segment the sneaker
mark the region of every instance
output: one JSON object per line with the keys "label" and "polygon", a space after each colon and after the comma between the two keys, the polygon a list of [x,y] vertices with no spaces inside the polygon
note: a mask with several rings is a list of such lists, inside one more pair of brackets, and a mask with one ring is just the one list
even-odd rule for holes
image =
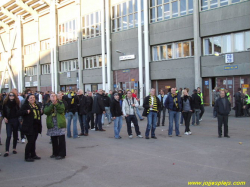
{"label": "sneaker", "polygon": [[141,135],[136,136],[139,138],[143,138],[143,136]]}
{"label": "sneaker", "polygon": [[22,144],[26,143],[25,142],[25,139],[24,138],[21,140]]}
{"label": "sneaker", "polygon": [[201,119],[198,120],[201,121],[202,121],[202,117]]}
{"label": "sneaker", "polygon": [[132,139],[133,137],[133,135],[129,135],[129,138]]}
{"label": "sneaker", "polygon": [[134,127],[134,125],[135,124],[131,123],[131,127]]}
{"label": "sneaker", "polygon": [[188,134],[191,135],[192,133],[193,132],[189,131]]}
{"label": "sneaker", "polygon": [[187,132],[183,133],[186,135],[189,135],[189,133]]}
{"label": "sneaker", "polygon": [[93,131],[95,131],[95,128],[92,128],[94,129],[90,129]]}

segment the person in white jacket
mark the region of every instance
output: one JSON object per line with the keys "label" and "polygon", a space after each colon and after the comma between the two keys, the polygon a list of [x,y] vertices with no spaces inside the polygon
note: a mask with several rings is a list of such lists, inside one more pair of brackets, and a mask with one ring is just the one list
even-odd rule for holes
{"label": "person in white jacket", "polygon": [[133,136],[131,126],[131,122],[133,122],[137,136],[137,137],[142,138],[143,138],[139,129],[138,121],[136,116],[135,113],[135,108],[140,106],[139,105],[137,101],[137,100],[132,97],[132,93],[131,91],[127,91],[127,95],[125,99],[123,100],[122,107],[123,114],[125,117],[127,125],[127,130],[129,137],[129,138],[133,138]]}

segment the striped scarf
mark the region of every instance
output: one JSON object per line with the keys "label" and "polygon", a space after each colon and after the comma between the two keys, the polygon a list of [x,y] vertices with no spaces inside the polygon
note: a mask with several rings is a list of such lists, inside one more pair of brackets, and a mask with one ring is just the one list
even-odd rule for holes
{"label": "striped scarf", "polygon": [[[157,100],[156,96],[149,96],[149,105],[153,105],[153,107],[152,111],[157,112]],[[150,111],[150,107],[147,112],[148,114]],[[155,98],[153,100],[153,104],[152,102],[152,98],[151,97]]]}
{"label": "striped scarf", "polygon": [[35,104],[34,108],[31,104],[29,104],[32,110],[33,110],[34,118],[35,119],[40,120],[40,112],[37,105]]}
{"label": "striped scarf", "polygon": [[174,103],[177,109],[179,108],[178,105],[177,92],[176,94],[172,94],[173,100]]}

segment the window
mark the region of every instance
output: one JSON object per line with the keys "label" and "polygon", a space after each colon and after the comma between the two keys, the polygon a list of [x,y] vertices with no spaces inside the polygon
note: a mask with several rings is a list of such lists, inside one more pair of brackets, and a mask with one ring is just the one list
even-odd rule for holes
{"label": "window", "polygon": [[226,6],[232,4],[241,2],[245,1],[249,1],[247,0],[200,0],[200,6],[201,4],[200,10],[203,11],[205,10],[217,8],[222,6]]}
{"label": "window", "polygon": [[97,11],[90,14],[86,15],[82,17],[82,25],[83,39],[93,38],[101,35],[101,11]]}
{"label": "window", "polygon": [[206,55],[211,55],[217,53],[228,53],[232,52],[247,51],[250,46],[250,31],[244,31],[246,32],[241,32],[212,37],[203,39],[203,54]]}
{"label": "window", "polygon": [[[85,69],[101,68],[102,66],[102,55],[98,55],[94,56],[86,57],[84,59],[84,69]],[[106,54],[105,56],[105,67],[106,65]]]}
{"label": "window", "polygon": [[46,74],[50,74],[50,68],[51,64],[43,64],[42,66],[41,64],[42,75]]}
{"label": "window", "polygon": [[50,49],[50,39],[46,39],[46,40],[41,41],[41,51]]}
{"label": "window", "polygon": [[78,62],[78,60],[76,59],[74,60],[64,61],[60,62],[60,72],[63,72],[74,71],[78,69],[79,69]]}
{"label": "window", "polygon": [[32,66],[30,67],[25,67],[25,75],[28,76],[32,76],[37,75],[37,66]]}
{"label": "window", "polygon": [[64,23],[59,24],[59,29],[58,27],[59,33],[59,45],[62,45],[73,42],[77,40],[76,21],[76,19],[74,19],[69,21],[68,21]]}
{"label": "window", "polygon": [[[112,32],[115,32],[125,30],[132,28],[138,27],[138,0],[130,0],[125,2],[112,6],[112,19],[111,24],[112,22]],[[143,0],[141,2],[141,21],[142,25],[144,24],[143,5]]]}
{"label": "window", "polygon": [[150,5],[149,3],[150,8],[149,12],[150,16],[150,22],[153,23],[159,21],[165,20],[176,17],[182,16],[193,13],[193,0],[150,0]]}
{"label": "window", "polygon": [[192,41],[183,41],[185,42],[170,43],[170,44],[155,46],[152,47],[152,55],[153,61],[159,61],[172,59],[188,57],[194,56],[194,42]]}
{"label": "window", "polygon": [[36,50],[36,43],[34,43],[24,46],[24,55],[27,55],[35,52]]}

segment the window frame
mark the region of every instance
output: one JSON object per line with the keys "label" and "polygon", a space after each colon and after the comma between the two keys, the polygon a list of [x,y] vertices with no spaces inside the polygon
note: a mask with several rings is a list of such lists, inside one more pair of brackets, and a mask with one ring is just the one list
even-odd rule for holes
{"label": "window frame", "polygon": [[199,0],[199,10],[200,12],[214,9],[227,6],[234,4],[240,3],[245,1],[249,1],[247,0],[241,0],[238,2],[232,3],[232,0],[228,0],[227,2],[229,2],[225,5],[221,5],[223,0],[217,0],[217,7],[211,8],[211,2],[207,0],[206,3],[207,1],[207,9],[202,10],[203,6],[202,5],[202,0]]}

